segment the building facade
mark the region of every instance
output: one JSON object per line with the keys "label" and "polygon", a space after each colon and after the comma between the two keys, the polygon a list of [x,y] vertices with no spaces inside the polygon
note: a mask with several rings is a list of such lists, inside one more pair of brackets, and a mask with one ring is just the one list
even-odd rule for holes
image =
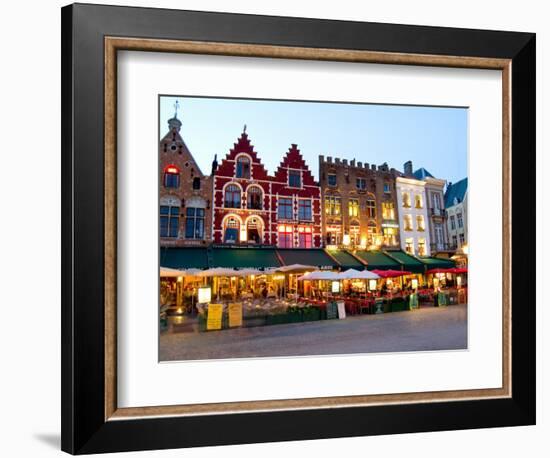
{"label": "building facade", "polygon": [[210,176],[205,176],[202,172],[182,138],[181,133],[182,122],[178,119],[176,107],[176,114],[168,122],[168,131],[159,143],[159,196],[160,246],[194,246],[207,244],[212,240],[211,227],[211,211],[212,181]]}
{"label": "building facade", "polygon": [[274,176],[269,175],[251,144],[247,134],[243,132],[241,136],[213,173],[213,207],[212,230],[214,243],[232,245],[269,245],[284,248],[321,248],[321,207],[319,186],[315,182],[296,145],[292,145],[277,170]]}
{"label": "building facade", "polygon": [[328,246],[343,246],[367,248],[390,248],[399,246],[399,230],[396,207],[397,202],[396,197],[395,179],[400,173],[384,164],[378,166],[344,159],[319,156],[319,176],[323,206],[323,224],[322,229],[324,244]]}
{"label": "building facade", "polygon": [[321,219],[321,194],[320,189],[298,149],[296,144],[292,144],[275,173],[272,183],[271,207],[273,208],[271,226],[277,234],[276,245],[281,248],[322,248]]}
{"label": "building facade", "polygon": [[462,249],[463,252],[467,252],[468,237],[467,222],[467,187],[468,183],[467,178],[465,178],[456,183],[449,183],[445,193],[445,208],[447,215],[447,229],[451,246],[455,249]]}
{"label": "building facade", "polygon": [[428,217],[428,226],[431,243],[430,246],[431,254],[436,257],[438,254],[449,255],[453,250],[449,241],[447,226],[447,219],[444,196],[446,181],[442,179],[437,179],[423,167],[414,172],[413,177],[417,179],[425,182],[425,199]]}
{"label": "building facade", "polygon": [[412,170],[409,171],[408,162],[405,166],[405,176],[396,178],[397,205],[398,209],[400,234],[401,248],[408,253],[414,255],[423,257],[430,256],[430,233],[428,227],[428,217],[426,201],[425,182],[412,177]]}

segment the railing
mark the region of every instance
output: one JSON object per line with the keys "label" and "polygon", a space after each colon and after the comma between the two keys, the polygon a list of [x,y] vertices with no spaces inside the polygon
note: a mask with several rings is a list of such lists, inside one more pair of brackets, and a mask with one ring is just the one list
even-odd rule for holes
{"label": "railing", "polygon": [[441,217],[445,216],[445,211],[444,209],[436,208],[430,208],[430,215],[433,216],[441,216]]}
{"label": "railing", "polygon": [[457,244],[447,243],[431,243],[430,246],[432,252],[445,251],[454,251],[458,249],[458,248]]}

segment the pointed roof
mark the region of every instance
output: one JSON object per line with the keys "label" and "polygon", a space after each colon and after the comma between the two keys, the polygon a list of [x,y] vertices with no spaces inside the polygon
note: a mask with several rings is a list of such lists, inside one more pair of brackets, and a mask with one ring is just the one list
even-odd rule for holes
{"label": "pointed roof", "polygon": [[198,175],[204,176],[198,164],[187,146],[180,133],[182,123],[174,114],[174,117],[168,120],[169,129],[167,133],[163,136],[159,143],[160,146],[164,143],[174,143],[178,145],[181,144],[182,147],[181,152],[182,156],[190,158],[194,162],[194,166],[197,171]]}
{"label": "pointed roof", "polygon": [[423,180],[426,178],[435,178],[430,172],[425,169],[425,168],[422,167],[418,169],[413,173],[413,177],[419,180]]}
{"label": "pointed roof", "polygon": [[240,136],[226,155],[224,159],[222,159],[218,167],[216,175],[228,177],[234,175],[234,166],[233,162],[239,154],[244,153],[251,157],[253,172],[253,178],[267,180],[269,179],[268,174],[247,134],[244,128]]}
{"label": "pointed roof", "polygon": [[456,183],[450,183],[447,187],[444,198],[445,202],[445,209],[455,205],[455,198],[459,204],[464,201],[467,191],[468,178],[464,178]]}
{"label": "pointed roof", "polygon": [[275,173],[275,177],[276,181],[281,181],[286,182],[288,178],[287,173],[287,169],[298,169],[302,171],[302,180],[305,185],[313,185],[315,184],[313,176],[301,153],[296,144],[293,143],[283,158]]}

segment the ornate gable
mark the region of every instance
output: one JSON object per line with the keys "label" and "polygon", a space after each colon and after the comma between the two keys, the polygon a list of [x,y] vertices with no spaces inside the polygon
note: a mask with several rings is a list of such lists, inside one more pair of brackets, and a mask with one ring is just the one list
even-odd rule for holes
{"label": "ornate gable", "polygon": [[275,173],[275,181],[283,183],[287,183],[288,179],[287,172],[288,174],[288,169],[301,170],[302,172],[302,180],[304,185],[316,185],[315,181],[311,173],[296,144],[292,144],[283,159]]}
{"label": "ornate gable", "polygon": [[254,151],[254,147],[251,143],[246,132],[243,132],[233,147],[219,165],[216,174],[217,176],[232,177],[235,175],[235,163],[238,156],[243,153],[250,157],[251,162],[252,180],[270,180],[268,173],[258,156],[257,152]]}

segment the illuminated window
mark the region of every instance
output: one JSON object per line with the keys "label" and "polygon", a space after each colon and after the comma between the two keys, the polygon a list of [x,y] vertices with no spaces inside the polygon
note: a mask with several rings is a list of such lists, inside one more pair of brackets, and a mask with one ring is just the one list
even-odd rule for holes
{"label": "illuminated window", "polygon": [[312,203],[310,199],[300,199],[299,201],[298,216],[299,220],[309,221],[312,220]]}
{"label": "illuminated window", "polygon": [[164,187],[169,188],[178,188],[180,183],[180,173],[177,167],[173,165],[170,165],[165,168],[164,175]]}
{"label": "illuminated window", "polygon": [[348,203],[348,209],[350,218],[351,217],[358,217],[359,215],[359,200],[357,199],[350,199]]}
{"label": "illuminated window", "polygon": [[299,241],[299,247],[302,248],[312,248],[312,231],[311,227],[299,227],[298,229]]}
{"label": "illuminated window", "polygon": [[416,217],[417,231],[424,231],[425,229],[424,216],[422,215],[417,215]]}
{"label": "illuminated window", "polygon": [[250,209],[261,210],[262,208],[263,192],[259,187],[255,186],[250,186],[247,191],[247,208]]}
{"label": "illuminated window", "polygon": [[426,256],[426,246],[425,239],[419,239],[418,242],[418,255],[421,256]]}
{"label": "illuminated window", "polygon": [[423,200],[421,195],[420,194],[416,194],[415,197],[415,208],[423,208]]}
{"label": "illuminated window", "polygon": [[360,226],[358,222],[356,221],[351,221],[350,224],[349,234],[350,238],[350,244],[353,246],[358,246],[360,243]]}
{"label": "illuminated window", "polygon": [[292,170],[288,172],[288,185],[291,187],[297,188],[301,188],[301,172],[299,171],[292,171]]}
{"label": "illuminated window", "polygon": [[408,208],[412,207],[411,206],[411,200],[410,195],[408,192],[404,192],[402,195],[402,197],[403,207]]}
{"label": "illuminated window", "polygon": [[407,238],[405,241],[405,251],[410,254],[414,254],[414,246],[413,239],[411,238]]}
{"label": "illuminated window", "polygon": [[185,226],[185,237],[188,239],[204,239],[204,230],[205,212],[204,208],[195,208],[187,207],[185,215],[186,215]]}
{"label": "illuminated window", "polygon": [[247,228],[247,239],[248,243],[254,243],[258,244],[261,243],[261,230],[263,225],[260,219],[255,217],[248,220],[246,230]]}
{"label": "illuminated window", "polygon": [[288,225],[278,225],[278,246],[281,248],[293,248],[293,235],[292,226]]}
{"label": "illuminated window", "polygon": [[281,219],[293,219],[293,210],[292,199],[290,198],[279,198],[278,203],[278,218]]}
{"label": "illuminated window", "polygon": [[407,231],[411,231],[413,230],[412,215],[405,215],[404,218],[404,230]]}
{"label": "illuminated window", "polygon": [[244,156],[239,156],[237,160],[236,167],[236,174],[235,174],[237,178],[242,178],[249,179],[250,177],[250,160],[248,157]]}
{"label": "illuminated window", "polygon": [[229,208],[241,208],[241,190],[238,185],[233,184],[229,184],[225,189],[224,203],[224,207]]}
{"label": "illuminated window", "polygon": [[176,238],[178,236],[179,224],[179,219],[180,207],[176,206],[160,205],[160,237],[172,238]]}
{"label": "illuminated window", "polygon": [[341,215],[341,197],[337,196],[325,196],[325,213],[328,215],[333,216],[337,216]]}
{"label": "illuminated window", "polygon": [[370,218],[375,219],[376,217],[376,203],[374,197],[375,196],[369,195],[366,202],[366,209],[367,217]]}
{"label": "illuminated window", "polygon": [[240,231],[240,222],[237,218],[233,217],[228,217],[225,223],[224,232],[224,243],[234,244],[239,241]]}
{"label": "illuminated window", "polygon": [[336,186],[337,184],[337,178],[336,174],[328,174],[327,181],[328,179],[328,185],[331,186]]}
{"label": "illuminated window", "polygon": [[384,245],[388,246],[392,246],[396,245],[396,240],[397,230],[396,228],[388,227],[383,227],[382,229]]}
{"label": "illuminated window", "polygon": [[382,205],[382,218],[388,220],[394,220],[395,218],[394,207],[393,202],[383,202]]}

